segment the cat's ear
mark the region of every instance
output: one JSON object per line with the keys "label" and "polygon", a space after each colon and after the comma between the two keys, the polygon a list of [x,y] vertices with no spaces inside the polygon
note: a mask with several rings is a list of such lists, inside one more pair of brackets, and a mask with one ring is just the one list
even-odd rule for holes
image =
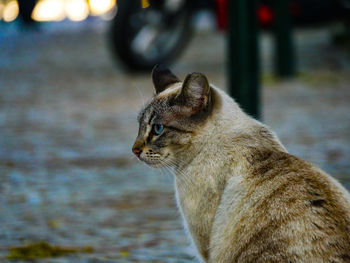
{"label": "cat's ear", "polygon": [[180,93],[177,99],[180,104],[183,108],[184,114],[186,111],[187,115],[191,115],[201,110],[206,107],[210,100],[210,86],[206,76],[200,73],[190,73],[185,79]]}
{"label": "cat's ear", "polygon": [[172,84],[176,83],[181,82],[169,69],[162,65],[157,65],[153,68],[152,73],[152,78],[153,84],[157,94],[163,91],[167,88]]}

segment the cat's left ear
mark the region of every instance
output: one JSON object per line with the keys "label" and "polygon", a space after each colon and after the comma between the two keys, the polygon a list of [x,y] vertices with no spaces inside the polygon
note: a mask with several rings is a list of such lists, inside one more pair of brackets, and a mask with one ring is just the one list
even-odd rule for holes
{"label": "cat's left ear", "polygon": [[162,65],[157,65],[153,68],[152,73],[152,78],[153,84],[157,94],[163,91],[167,88],[172,84],[176,83],[181,82],[169,69]]}
{"label": "cat's left ear", "polygon": [[177,98],[178,102],[182,107],[183,113],[188,113],[185,115],[191,115],[196,113],[205,108],[208,104],[210,100],[210,86],[206,76],[200,73],[190,73],[184,80],[181,92]]}

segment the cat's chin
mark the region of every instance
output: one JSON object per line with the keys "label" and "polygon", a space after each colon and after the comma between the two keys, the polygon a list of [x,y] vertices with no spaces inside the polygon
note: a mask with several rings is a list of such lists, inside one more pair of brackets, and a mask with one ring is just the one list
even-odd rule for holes
{"label": "cat's chin", "polygon": [[144,162],[149,166],[153,168],[159,168],[170,167],[164,163],[165,162],[159,161],[151,161],[143,160],[143,162]]}
{"label": "cat's chin", "polygon": [[153,162],[145,162],[147,165],[153,168],[162,168],[166,166],[162,163],[158,162],[157,163]]}

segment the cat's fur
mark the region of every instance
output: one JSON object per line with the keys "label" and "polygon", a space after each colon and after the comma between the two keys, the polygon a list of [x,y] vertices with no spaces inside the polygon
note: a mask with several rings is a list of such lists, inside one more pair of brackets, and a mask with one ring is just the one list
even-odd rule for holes
{"label": "cat's fur", "polygon": [[[222,91],[211,86],[204,75],[197,73],[189,74],[183,83],[166,68],[158,67],[153,70],[153,82],[157,93],[139,115],[139,133],[134,146],[134,152],[145,162],[154,167],[172,166],[175,170],[176,198],[189,233],[202,261],[213,263],[246,262],[350,262],[350,209],[348,193],[337,181],[315,166],[288,153],[274,134],[264,125],[246,115],[232,99]],[[164,124],[164,132],[160,135],[155,134],[152,128],[154,124]]]}

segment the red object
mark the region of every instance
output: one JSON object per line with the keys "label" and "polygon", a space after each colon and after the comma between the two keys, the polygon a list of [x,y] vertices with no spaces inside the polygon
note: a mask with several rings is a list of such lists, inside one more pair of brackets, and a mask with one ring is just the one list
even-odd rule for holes
{"label": "red object", "polygon": [[271,26],[274,20],[274,14],[271,8],[265,5],[261,5],[263,4],[259,5],[257,13],[258,13],[258,18],[260,25],[264,27]]}
{"label": "red object", "polygon": [[[221,30],[226,30],[228,26],[228,1],[230,0],[216,0],[217,27]],[[270,7],[266,5],[260,4],[258,7],[257,13],[259,24],[263,27],[270,27],[273,23],[275,16],[273,11]],[[297,8],[294,4],[294,6],[291,6],[292,10],[297,10]]]}
{"label": "red object", "polygon": [[227,15],[228,9],[228,4],[227,0],[216,0],[216,5],[217,21],[217,25],[220,30],[226,30],[228,26],[228,19]]}

